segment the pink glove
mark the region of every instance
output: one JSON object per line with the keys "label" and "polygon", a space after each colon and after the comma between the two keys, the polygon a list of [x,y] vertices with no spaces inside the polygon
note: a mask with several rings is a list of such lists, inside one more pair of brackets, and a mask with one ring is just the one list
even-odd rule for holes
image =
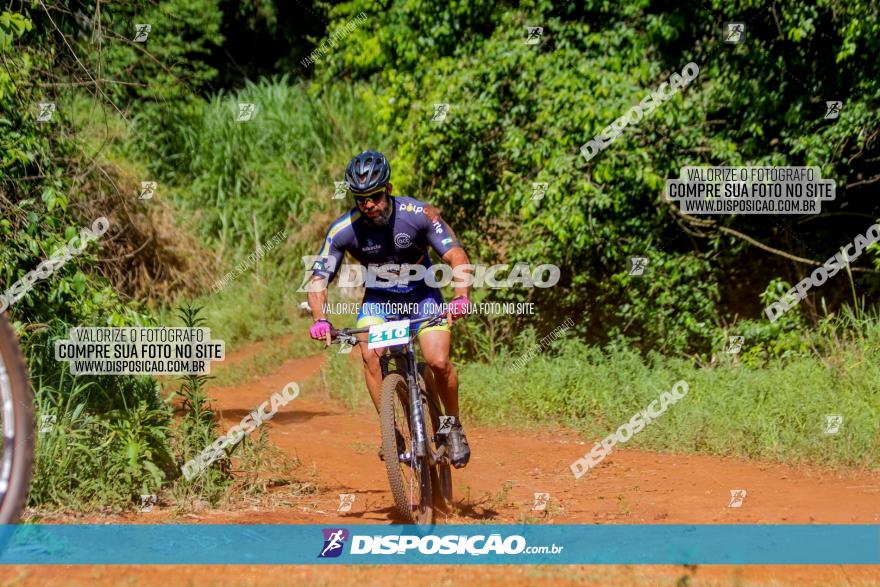
{"label": "pink glove", "polygon": [[309,331],[311,338],[318,340],[323,339],[329,334],[332,328],[332,324],[326,319],[320,319],[315,321]]}
{"label": "pink glove", "polygon": [[451,315],[453,319],[458,319],[466,315],[470,304],[469,299],[465,296],[458,296],[451,301],[447,306],[448,312]]}

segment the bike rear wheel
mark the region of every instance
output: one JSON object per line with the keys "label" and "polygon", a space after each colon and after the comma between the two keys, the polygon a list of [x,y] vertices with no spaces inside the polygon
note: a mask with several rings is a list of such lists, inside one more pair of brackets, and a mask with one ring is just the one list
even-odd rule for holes
{"label": "bike rear wheel", "polygon": [[[452,503],[453,497],[451,468],[447,460],[438,463],[431,469],[432,481],[433,507],[437,510],[448,514],[452,512],[453,508]],[[430,404],[430,410],[431,416],[430,421],[429,434],[436,435],[437,431],[440,427],[439,417],[440,413],[439,408],[435,406],[435,397]],[[449,458],[447,454],[445,459]]]}
{"label": "bike rear wheel", "polygon": [[34,454],[34,412],[33,395],[23,358],[13,330],[4,314],[0,314],[0,427],[3,437],[3,451],[0,460],[0,525],[17,523],[26,503],[31,477]]}
{"label": "bike rear wheel", "polygon": [[[415,436],[411,426],[409,391],[405,377],[399,373],[390,373],[383,381],[381,393],[380,427],[387,474],[397,510],[407,523],[424,524],[432,524],[433,518],[431,476],[431,469],[428,456],[418,457],[414,446]],[[404,456],[400,457],[395,430],[399,431],[405,442]],[[423,394],[423,416],[426,412],[426,399]]]}
{"label": "bike rear wheel", "polygon": [[[433,504],[436,510],[451,514],[453,498],[451,467],[449,463],[449,456],[448,454],[432,468],[432,488]],[[440,418],[443,413],[440,407],[440,400],[434,385],[433,373],[425,363],[419,363],[418,368],[424,382],[428,401],[428,408],[429,420],[426,424],[429,436],[434,439],[441,427]]]}

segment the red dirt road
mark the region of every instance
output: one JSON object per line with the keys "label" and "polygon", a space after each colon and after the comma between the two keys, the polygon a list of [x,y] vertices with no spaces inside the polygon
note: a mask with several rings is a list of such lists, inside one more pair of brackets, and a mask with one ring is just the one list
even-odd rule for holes
{"label": "red dirt road", "polygon": [[[841,474],[824,470],[701,456],[664,454],[627,450],[616,451],[586,476],[576,481],[568,466],[591,446],[569,430],[519,430],[470,426],[467,431],[474,457],[467,468],[453,473],[457,511],[440,522],[457,523],[792,523],[880,523],[880,474],[859,472]],[[411,584],[417,577],[419,583],[451,585],[677,585],[784,585],[880,585],[880,567],[845,566],[702,566],[692,570],[679,566],[625,566],[456,567],[448,566],[412,567],[315,567],[176,566],[160,567],[21,567],[0,569],[2,585],[40,585],[58,581],[66,585],[269,585]],[[377,459],[378,420],[372,407],[353,413],[319,389],[320,378],[307,379],[320,370],[321,356],[287,361],[272,374],[237,388],[216,388],[211,392],[222,412],[221,429],[226,430],[291,381],[301,382],[302,394],[280,410],[268,424],[271,442],[303,464],[295,470],[296,480],[316,483],[318,492],[294,499],[286,498],[282,507],[210,511],[179,520],[188,523],[247,523],[386,524],[396,522],[383,464]],[[150,522],[169,519],[168,510],[112,520],[117,523]],[[534,493],[550,493],[548,511],[533,512]],[[341,492],[356,495],[350,512],[337,512]],[[731,489],[745,489],[747,494],[740,507],[729,507]]]}

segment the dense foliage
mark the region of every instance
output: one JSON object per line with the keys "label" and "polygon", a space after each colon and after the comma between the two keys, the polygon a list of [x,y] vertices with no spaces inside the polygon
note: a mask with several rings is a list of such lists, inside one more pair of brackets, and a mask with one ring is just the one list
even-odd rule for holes
{"label": "dense foliage", "polygon": [[[461,325],[459,352],[490,363],[503,355],[516,331],[544,333],[573,315],[577,338],[627,358],[630,346],[675,356],[697,352],[705,360],[732,332],[746,336],[744,363],[757,368],[770,358],[809,354],[828,333],[822,315],[851,303],[856,322],[880,294],[875,249],[857,261],[854,274],[842,272],[777,323],[766,322],[760,309],[813,269],[797,257],[822,261],[878,219],[880,83],[880,7],[873,1],[797,0],[783,4],[749,0],[672,3],[661,0],[473,2],[411,0],[285,3],[272,0],[177,0],[114,2],[64,0],[56,3],[11,2],[0,13],[0,285],[7,289],[99,215],[111,219],[111,231],[8,309],[26,349],[41,413],[58,415],[56,430],[41,440],[33,502],[64,504],[123,502],[168,484],[182,455],[202,441],[185,438],[174,448],[170,408],[149,377],[71,377],[51,355],[52,341],[74,325],[154,324],[157,319],[125,283],[132,247],[121,247],[137,231],[136,181],[153,178],[176,220],[141,239],[156,269],[139,274],[158,291],[175,293],[195,277],[172,277],[164,253],[184,249],[181,225],[193,222],[206,249],[185,256],[236,262],[283,229],[291,236],[254,289],[240,282],[207,315],[237,317],[224,326],[244,337],[277,330],[296,293],[277,288],[300,277],[299,255],[314,251],[329,221],[349,204],[331,197],[348,157],[364,148],[379,148],[391,156],[396,191],[438,204],[476,262],[558,264],[563,270],[559,287],[482,291],[475,298],[535,301],[539,314],[514,320],[482,317]],[[680,215],[662,197],[664,183],[686,165],[771,165],[815,165],[837,182],[837,197],[817,216],[723,216],[701,224]],[[587,163],[578,149],[691,61],[699,66],[698,78]],[[746,23],[745,43],[724,44],[721,25],[729,19]],[[645,255],[650,263],[644,277],[628,276],[628,257]],[[235,120],[241,103],[255,104],[255,118],[245,124]],[[331,38],[332,50],[308,65],[301,60]],[[824,120],[827,100],[843,101],[839,119]],[[37,122],[41,102],[54,102],[57,109],[48,122]],[[241,313],[239,291],[263,297]],[[525,43],[529,26],[544,27],[538,44]],[[445,121],[432,120],[436,103],[451,105]],[[532,182],[549,184],[544,199],[532,199]],[[145,42],[134,42],[138,23],[152,25]],[[518,413],[534,413],[527,396]],[[570,404],[565,386],[553,392]],[[213,435],[206,419],[198,434]]]}
{"label": "dense foliage", "polygon": [[[157,492],[178,476],[180,461],[213,434],[210,429],[184,426],[174,447],[170,403],[161,399],[158,385],[153,378],[73,376],[54,357],[54,340],[66,337],[72,325],[156,325],[156,320],[139,302],[120,295],[127,283],[110,283],[102,274],[120,276],[120,263],[131,257],[124,244],[143,227],[132,224],[145,213],[134,208],[135,186],[128,168],[148,168],[129,153],[135,150],[147,159],[179,154],[180,129],[169,122],[185,122],[200,115],[205,95],[218,90],[211,83],[265,67],[265,52],[249,62],[217,68],[230,50],[247,56],[252,47],[224,45],[221,30],[234,28],[241,17],[249,15],[249,26],[237,28],[236,35],[256,34],[264,26],[279,27],[278,14],[262,10],[260,1],[234,6],[214,0],[106,3],[68,1],[59,3],[13,2],[0,12],[0,241],[0,292],[5,291],[101,215],[110,219],[110,230],[97,242],[33,285],[8,311],[22,343],[34,387],[38,422],[50,422],[38,436],[38,453],[31,502],[69,508],[138,504],[140,494]],[[304,40],[278,58],[291,59],[311,49]],[[135,42],[138,22],[152,25],[145,43]],[[303,24],[299,30],[321,33],[324,23]],[[38,120],[45,102],[56,107],[45,121]],[[170,281],[172,271],[159,267],[153,276]],[[159,249],[157,259],[167,261]],[[171,246],[183,245],[179,237]]]}
{"label": "dense foliage", "polygon": [[[751,1],[674,4],[644,0],[622,4],[605,2],[437,3],[410,1],[393,2],[389,10],[361,0],[334,9],[334,28],[364,10],[371,17],[319,70],[325,85],[341,72],[379,85],[364,87],[361,98],[379,115],[381,129],[391,136],[398,190],[438,203],[477,257],[487,261],[555,262],[563,266],[564,284],[535,297],[549,325],[570,314],[583,315],[582,331],[595,341],[623,336],[644,346],[674,352],[704,348],[737,317],[762,319],[760,298],[774,276],[794,284],[813,268],[748,245],[738,232],[780,251],[821,262],[877,219],[877,204],[870,197],[880,179],[877,137],[880,66],[872,56],[878,52],[878,4],[871,2],[796,2],[779,5]],[[710,227],[691,226],[662,200],[664,182],[686,165],[771,165],[819,165],[824,176],[837,180],[837,197],[818,217],[776,216],[719,217]],[[578,149],[584,144],[690,61],[699,65],[700,75],[689,87],[624,132],[623,136],[587,164]],[[852,298],[844,276],[827,285],[806,307],[814,312],[820,295],[831,309]],[[741,46],[722,43],[724,20],[745,21],[748,35]],[[643,254],[651,259],[647,278],[629,277],[627,257]],[[844,101],[840,119],[824,121],[825,100]],[[857,281],[861,295],[876,296],[878,282],[874,274]],[[432,120],[433,103],[450,103],[450,112],[443,124]],[[525,44],[526,27],[541,25],[544,33],[538,45]],[[532,181],[550,184],[544,200],[532,201]],[[766,338],[778,335],[777,326],[754,333]]]}
{"label": "dense foliage", "polygon": [[[53,340],[66,337],[71,325],[150,325],[151,318],[120,298],[110,285],[90,271],[107,240],[121,231],[111,223],[111,230],[79,256],[73,257],[46,279],[38,280],[26,295],[8,309],[25,349],[36,397],[38,421],[54,417],[55,425],[42,428],[31,500],[37,503],[51,502],[68,508],[89,504],[115,505],[128,503],[141,492],[158,489],[173,466],[165,435],[170,416],[152,379],[125,377],[71,377],[64,364],[55,361]],[[85,158],[70,134],[69,116],[64,112],[63,101],[48,122],[38,122],[38,102],[51,101],[39,80],[46,80],[58,56],[39,14],[5,12],[0,15],[0,53],[6,66],[0,76],[0,119],[2,151],[0,162],[1,247],[0,252],[0,282],[6,290],[103,213],[81,200],[82,178],[76,171],[86,169]]]}

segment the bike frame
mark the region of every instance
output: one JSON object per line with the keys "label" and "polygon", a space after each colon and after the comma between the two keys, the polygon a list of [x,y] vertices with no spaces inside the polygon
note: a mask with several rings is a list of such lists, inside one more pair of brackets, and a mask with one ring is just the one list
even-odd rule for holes
{"label": "bike frame", "polygon": [[[411,334],[409,341],[405,344],[388,347],[388,352],[379,357],[383,381],[391,371],[389,364],[394,359],[396,370],[404,374],[409,392],[409,399],[411,428],[414,433],[414,444],[417,457],[422,458],[429,454],[431,466],[437,462],[439,456],[428,450],[428,446],[426,429],[421,401],[421,395],[418,383],[418,365],[414,348],[414,341],[417,334]],[[335,330],[331,330],[331,337],[343,343],[360,342],[353,335],[369,332],[369,327],[364,328]],[[419,325],[426,322],[429,327],[445,320],[443,315],[410,320],[410,326]]]}

